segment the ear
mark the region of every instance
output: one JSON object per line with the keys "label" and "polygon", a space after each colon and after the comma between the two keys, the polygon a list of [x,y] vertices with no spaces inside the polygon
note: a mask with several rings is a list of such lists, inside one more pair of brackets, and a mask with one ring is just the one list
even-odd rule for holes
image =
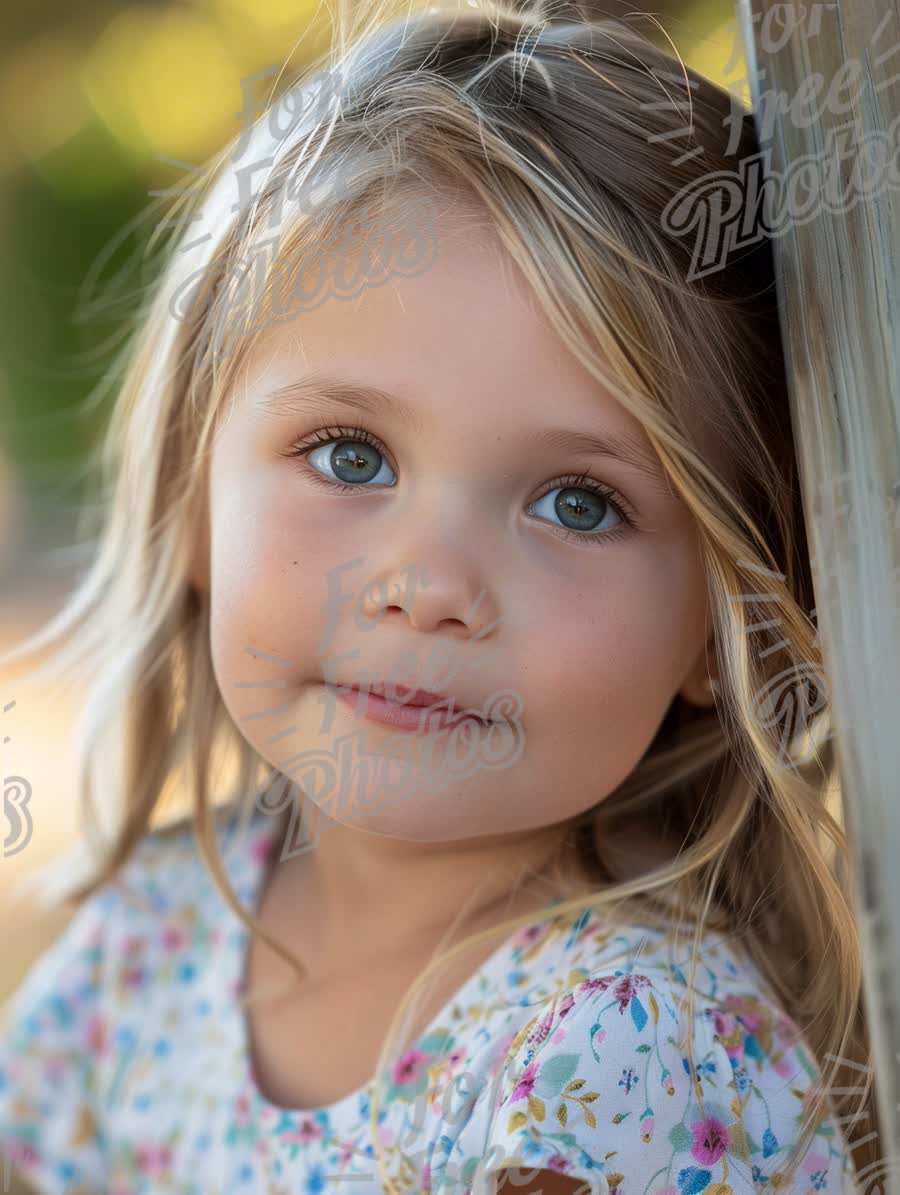
{"label": "ear", "polygon": [[707,669],[702,674],[698,671],[692,672],[691,676],[682,686],[679,691],[680,696],[689,703],[695,706],[703,708],[712,708],[715,704],[715,693],[718,689],[718,680],[715,675],[710,676]]}
{"label": "ear", "polygon": [[715,703],[715,690],[719,685],[719,676],[713,641],[710,637],[701,649],[694,664],[685,678],[679,690],[679,695],[690,704],[704,708],[712,707]]}

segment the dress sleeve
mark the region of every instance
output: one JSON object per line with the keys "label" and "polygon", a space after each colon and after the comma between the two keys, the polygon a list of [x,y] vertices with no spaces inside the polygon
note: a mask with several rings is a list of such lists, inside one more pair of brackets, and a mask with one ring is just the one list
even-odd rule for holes
{"label": "dress sleeve", "polygon": [[[471,1195],[495,1195],[502,1169],[551,1170],[578,1179],[586,1195],[749,1195],[784,1187],[778,1174],[799,1136],[799,1128],[818,1073],[795,1025],[768,1001],[756,995],[730,996],[711,1005],[697,994],[692,1018],[694,1067],[680,1044],[687,1005],[675,982],[638,973],[618,973],[589,980],[547,1002],[519,1034],[494,1090],[484,1155]],[[850,1159],[834,1120],[820,1121],[789,1187],[793,1194],[846,1195],[854,1191]],[[504,1195],[514,1193],[513,1179],[499,1187]]]}
{"label": "dress sleeve", "polygon": [[36,961],[0,1012],[0,1159],[7,1172],[10,1167],[44,1195],[96,1195],[106,1189],[102,1135],[95,1112],[95,1061],[102,1046],[104,1023],[99,1000],[106,895],[101,891],[80,906],[61,934]]}

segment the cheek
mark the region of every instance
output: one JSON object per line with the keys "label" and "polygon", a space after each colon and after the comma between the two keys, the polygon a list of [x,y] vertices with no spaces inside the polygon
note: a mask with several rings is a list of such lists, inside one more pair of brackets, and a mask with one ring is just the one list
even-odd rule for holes
{"label": "cheek", "polygon": [[605,585],[602,598],[588,593],[576,593],[564,608],[533,610],[533,633],[521,683],[525,704],[522,716],[528,745],[538,772],[552,768],[559,784],[553,786],[564,806],[559,816],[572,816],[617,788],[634,768],[652,740],[679,687],[688,638],[680,601],[670,586],[650,588],[619,578],[615,586]]}
{"label": "cheek", "polygon": [[[284,710],[286,693],[322,671],[315,665],[320,644],[325,640],[328,625],[326,572],[335,560],[335,547],[313,531],[308,520],[298,519],[283,496],[278,497],[271,488],[245,480],[239,487],[225,484],[215,498],[211,540],[211,652],[216,679],[228,711],[245,736],[259,750],[288,711]],[[269,718],[264,714],[281,709]]]}

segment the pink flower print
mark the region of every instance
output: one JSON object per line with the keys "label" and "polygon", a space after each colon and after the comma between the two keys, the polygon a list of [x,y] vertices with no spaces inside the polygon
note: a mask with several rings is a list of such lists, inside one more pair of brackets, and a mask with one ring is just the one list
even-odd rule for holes
{"label": "pink flower print", "polygon": [[617,977],[613,976],[604,976],[584,981],[580,986],[579,991],[585,993],[595,991],[603,992],[614,982]]}
{"label": "pink flower print", "polygon": [[139,935],[132,934],[126,937],[123,943],[123,950],[126,955],[132,955],[141,953],[144,948],[144,939]]}
{"label": "pink flower print", "polygon": [[513,1033],[498,1043],[496,1054],[492,1060],[488,1072],[489,1075],[492,1079],[496,1074],[501,1064],[506,1057],[510,1046],[517,1035]]}
{"label": "pink flower print", "polygon": [[40,1156],[33,1146],[25,1142],[13,1141],[8,1148],[11,1163],[26,1171],[30,1168],[36,1166],[40,1160]]}
{"label": "pink flower print", "polygon": [[771,1060],[773,1068],[778,1075],[783,1078],[789,1079],[795,1074],[796,1068],[786,1056],[780,1052],[773,1056]]}
{"label": "pink flower print", "polygon": [[323,1130],[321,1124],[316,1120],[311,1117],[303,1117],[300,1123],[298,1131],[298,1140],[302,1142],[309,1142],[317,1140],[321,1138],[323,1134]]}
{"label": "pink flower print", "polygon": [[559,1005],[559,1015],[560,1019],[564,1018],[571,1009],[575,1003],[574,997],[568,992]]}
{"label": "pink flower print", "polygon": [[143,985],[144,975],[144,970],[141,966],[127,969],[124,978],[127,987],[135,989],[139,989]]}
{"label": "pink flower print", "polygon": [[723,1013],[717,1010],[713,1015],[713,1020],[715,1031],[720,1037],[725,1038],[734,1032],[737,1027],[737,1023],[735,1017],[729,1013]]}
{"label": "pink flower print", "polygon": [[427,1062],[428,1056],[419,1050],[411,1050],[404,1053],[392,1068],[392,1079],[394,1084],[400,1086],[414,1081],[423,1064]]}
{"label": "pink flower print", "polygon": [[813,1149],[805,1156],[802,1165],[805,1173],[808,1177],[820,1170],[824,1171],[827,1166],[827,1158],[819,1151]]}
{"label": "pink flower print", "polygon": [[729,1140],[729,1135],[725,1126],[717,1118],[709,1117],[702,1121],[695,1122],[692,1126],[694,1141],[691,1151],[692,1155],[703,1165],[714,1165],[726,1151]]}
{"label": "pink flower print", "polygon": [[165,928],[162,935],[162,943],[165,950],[169,952],[175,952],[181,949],[185,945],[186,939],[186,935],[178,926],[170,925]]}
{"label": "pink flower print", "polygon": [[619,1014],[624,1014],[632,998],[638,991],[650,985],[648,977],[640,974],[629,974],[619,979],[612,992],[619,1001]]}
{"label": "pink flower print", "polygon": [[514,940],[514,946],[517,948],[526,948],[534,943],[541,935],[547,927],[539,922],[522,928],[516,936]]}
{"label": "pink flower print", "polygon": [[536,1077],[537,1071],[537,1063],[532,1061],[524,1070],[510,1098],[510,1102],[515,1102],[530,1095],[532,1091]]}
{"label": "pink flower print", "polygon": [[734,1016],[728,1013],[715,1012],[713,1019],[715,1032],[730,1059],[735,1058],[741,1061],[743,1057],[743,1033],[741,1025]]}
{"label": "pink flower print", "polygon": [[529,1044],[536,1047],[542,1043],[549,1033],[553,1021],[554,1013],[552,1007],[539,1023],[537,1027],[530,1032],[527,1038]]}
{"label": "pink flower print", "polygon": [[253,844],[251,850],[252,857],[255,862],[261,863],[267,860],[274,842],[274,837],[268,830],[264,835],[260,836]]}
{"label": "pink flower print", "polygon": [[[775,1062],[785,1055],[793,1057],[795,1051],[802,1053],[804,1049],[802,1034],[798,1026],[789,1018],[781,1018],[775,1021],[774,1036],[780,1048],[775,1050]],[[794,1072],[788,1072],[789,1076]]]}
{"label": "pink flower print", "polygon": [[98,1014],[93,1014],[88,1021],[85,1030],[85,1044],[89,1052],[99,1056],[105,1053],[107,1045],[107,1025],[104,1017]]}
{"label": "pink flower print", "polygon": [[652,1139],[655,1119],[652,1115],[644,1121],[642,1127],[642,1140],[644,1144],[649,1144]]}
{"label": "pink flower print", "polygon": [[242,1094],[237,1097],[235,1107],[235,1123],[239,1126],[244,1127],[250,1124],[249,1100],[245,1094]]}
{"label": "pink flower print", "polygon": [[294,1143],[303,1144],[320,1140],[323,1135],[322,1125],[311,1117],[301,1117],[297,1125],[291,1129],[279,1135],[279,1141],[287,1143]]}
{"label": "pink flower print", "polygon": [[783,1044],[791,1047],[798,1043],[799,1040],[802,1036],[801,1031],[795,1021],[785,1014],[777,1016],[775,1024],[775,1031],[778,1038]]}
{"label": "pink flower print", "polygon": [[547,1161],[545,1168],[565,1175],[568,1171],[569,1163],[561,1154],[553,1154]]}
{"label": "pink flower print", "polygon": [[463,1046],[459,1046],[450,1052],[448,1056],[449,1065],[451,1070],[465,1059],[467,1052],[466,1048]]}
{"label": "pink flower print", "polygon": [[352,1142],[347,1142],[341,1147],[338,1162],[340,1168],[344,1169],[355,1153],[355,1148]]}
{"label": "pink flower print", "polygon": [[773,1018],[765,1011],[757,998],[753,996],[747,996],[729,995],[723,1002],[728,1011],[740,1019],[746,1031],[755,1035],[763,1025],[770,1026]]}
{"label": "pink flower print", "polygon": [[164,1175],[170,1169],[172,1160],[170,1148],[165,1146],[160,1147],[150,1144],[148,1145],[139,1145],[136,1150],[136,1161],[139,1171],[142,1175],[160,1177]]}
{"label": "pink flower print", "polygon": [[606,1035],[606,1030],[599,1027],[593,1037],[592,1044],[595,1049],[600,1046],[605,1039]]}

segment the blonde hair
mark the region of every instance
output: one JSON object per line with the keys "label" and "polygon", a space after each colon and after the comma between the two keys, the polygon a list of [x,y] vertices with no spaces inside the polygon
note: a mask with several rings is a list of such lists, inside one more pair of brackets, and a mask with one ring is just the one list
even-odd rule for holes
{"label": "blonde hair", "polygon": [[[268,768],[229,719],[214,678],[209,645],[209,601],[190,584],[190,563],[206,525],[205,486],[209,452],[231,382],[264,325],[258,313],[284,314],[274,295],[287,261],[319,266],[348,227],[389,226],[410,199],[465,191],[522,269],[555,329],[580,361],[643,424],[675,491],[696,517],[707,575],[718,670],[715,709],[702,709],[675,699],[650,747],[624,783],[570,825],[578,872],[548,872],[548,885],[566,897],[555,913],[613,909],[648,924],[694,922],[690,993],[704,929],[725,931],[749,953],[819,1059],[835,1060],[815,1091],[787,1171],[770,1179],[785,1187],[828,1109],[876,1124],[871,1072],[852,1115],[846,1081],[871,1062],[862,994],[861,948],[852,903],[846,834],[827,806],[839,793],[823,664],[811,612],[814,595],[791,424],[770,242],[762,237],[699,278],[690,276],[691,246],[665,216],[673,201],[719,171],[731,173],[759,150],[752,117],[724,91],[618,19],[593,19],[587,7],[517,8],[487,1],[458,12],[434,7],[391,20],[381,4],[340,29],[333,46],[286,93],[317,110],[285,132],[263,112],[250,137],[259,183],[250,203],[234,204],[237,171],[228,166],[236,140],[211,164],[201,187],[203,223],[190,216],[126,348],[124,376],[103,449],[103,510],[90,569],[60,614],[8,659],[65,638],[68,642],[33,680],[71,670],[85,678],[77,786],[87,809],[99,790],[109,833],[100,865],[71,859],[52,893],[81,901],[117,875],[178,783],[188,798],[201,855],[232,910],[303,977],[303,966],[240,907],[214,844],[212,793],[243,807]],[[375,1087],[425,984],[449,961],[534,920],[530,913],[475,934],[434,959],[405,995],[380,1052]],[[249,268],[298,178],[327,198],[292,215],[253,300]],[[625,880],[618,845],[651,819],[658,823],[661,864]],[[880,1147],[876,1131],[853,1154],[858,1178],[877,1167]],[[385,1191],[396,1191],[379,1148],[375,1098],[371,1106],[373,1137]],[[811,714],[808,725],[783,725],[794,707]],[[739,133],[732,159],[725,148],[728,125]],[[231,761],[219,785],[216,760]]]}

